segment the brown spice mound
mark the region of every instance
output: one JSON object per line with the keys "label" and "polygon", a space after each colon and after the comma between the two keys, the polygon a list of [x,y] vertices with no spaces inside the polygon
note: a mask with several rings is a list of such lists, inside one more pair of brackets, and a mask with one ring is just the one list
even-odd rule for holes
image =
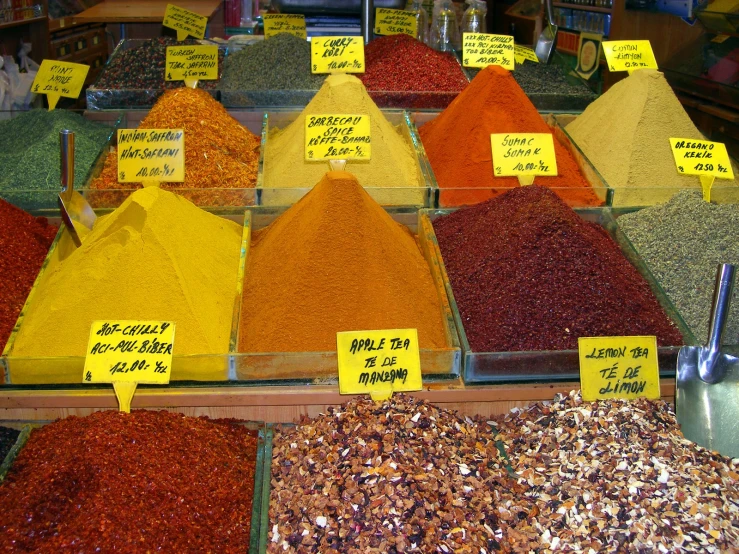
{"label": "brown spice mound", "polygon": [[507,473],[495,442],[494,431],[487,425],[397,393],[392,399],[381,404],[361,399],[353,400],[312,420],[304,416],[297,427],[278,434],[274,439],[268,552],[319,552],[323,554],[381,552],[485,552],[508,551],[517,546],[528,551],[528,539],[523,543],[507,532],[508,525],[500,521],[496,511],[503,498],[520,492],[527,487],[519,485]]}
{"label": "brown spice mound", "polygon": [[731,460],[700,447],[685,439],[679,431],[674,411],[667,402],[639,399],[634,401],[612,400],[585,403],[579,393],[573,392],[568,396],[559,395],[550,403],[537,403],[522,411],[514,410],[500,420],[498,427],[521,485],[529,488],[518,501],[532,517],[518,519],[503,504],[496,507],[498,517],[513,524],[518,532],[539,544],[540,549],[568,548],[573,552],[702,552],[736,552],[739,544],[739,460]]}
{"label": "brown spice mound", "polygon": [[247,552],[249,543],[256,458],[256,433],[230,420],[186,417],[180,414],[142,410],[127,414],[112,411],[98,412],[83,418],[71,416],[34,431],[0,487],[0,551],[48,553],[67,552]]}

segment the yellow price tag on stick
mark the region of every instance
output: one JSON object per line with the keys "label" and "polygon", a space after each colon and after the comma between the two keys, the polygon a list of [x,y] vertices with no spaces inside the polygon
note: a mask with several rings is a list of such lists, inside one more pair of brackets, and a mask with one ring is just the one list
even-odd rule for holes
{"label": "yellow price tag on stick", "polygon": [[47,95],[49,110],[53,110],[61,97],[78,98],[87,77],[90,67],[89,65],[44,59],[41,64],[31,87],[32,92]]}
{"label": "yellow price tag on stick", "polygon": [[281,33],[287,33],[303,39],[307,39],[305,16],[296,14],[263,14],[264,34],[266,39]]}
{"label": "yellow price tag on stick", "polygon": [[218,47],[214,45],[193,45],[191,46],[175,46],[166,48],[166,60],[165,81],[172,81],[183,80],[188,87],[195,88],[199,80],[218,80]]}
{"label": "yellow price tag on stick", "polygon": [[417,329],[395,329],[388,330],[338,332],[337,337],[339,388],[341,394],[370,394],[373,400],[386,400],[394,392],[422,390],[422,381]]}
{"label": "yellow price tag on stick", "polygon": [[334,36],[330,37],[312,37],[311,42],[311,69],[313,74],[332,73],[361,73],[365,71],[364,44],[361,37]]}
{"label": "yellow price tag on stick", "polygon": [[415,14],[404,10],[376,8],[374,33],[377,35],[383,35],[406,34],[415,37],[417,32],[417,20]]}
{"label": "yellow price tag on stick", "polygon": [[514,44],[514,36],[477,33],[463,33],[463,64],[465,67],[478,68],[483,68],[489,65],[497,65],[509,70],[514,70],[515,63]]}
{"label": "yellow price tag on stick", "polygon": [[530,61],[535,63],[539,63],[539,60],[534,50],[530,48],[518,45],[514,45],[514,51],[515,63],[520,65],[526,61]]}
{"label": "yellow price tag on stick", "polygon": [[197,39],[204,38],[208,21],[208,18],[199,14],[176,6],[171,4],[167,4],[162,26],[173,29],[177,32],[177,40],[182,41],[191,36]]}
{"label": "yellow price tag on stick", "polygon": [[678,173],[686,175],[699,175],[702,187],[704,201],[710,202],[711,189],[716,178],[734,180],[734,175],[732,165],[725,144],[711,141],[677,138],[669,138],[670,144]]}
{"label": "yellow price tag on stick", "polygon": [[153,384],[168,384],[170,379],[175,331],[175,324],[171,322],[121,320],[123,321],[94,321],[91,327],[83,373],[83,383],[113,383],[119,402],[121,411],[130,412],[130,405],[133,394],[138,383]]}
{"label": "yellow price tag on stick", "polygon": [[533,183],[535,176],[558,176],[557,164],[552,135],[548,133],[504,133],[502,134],[491,134],[492,158],[495,176],[517,176],[521,185],[529,185]]}
{"label": "yellow price tag on stick", "polygon": [[606,58],[606,62],[611,72],[626,71],[631,72],[638,69],[658,69],[657,63],[649,40],[623,40],[621,41],[606,41],[602,42],[602,47]]}
{"label": "yellow price tag on stick", "polygon": [[581,385],[583,400],[588,401],[611,398],[634,399],[640,397],[655,399],[660,398],[660,388],[656,336],[625,336],[623,337],[582,337],[578,339]]}
{"label": "yellow price tag on stick", "polygon": [[371,135],[370,116],[366,115],[337,114],[323,115],[318,114],[314,115],[307,115],[305,119],[305,161],[316,161],[336,159],[356,159],[369,160],[371,156]]}
{"label": "yellow price tag on stick", "polygon": [[180,129],[119,129],[117,134],[118,142],[118,181],[122,183],[129,182],[143,182],[145,186],[152,185],[162,181],[169,182],[184,182],[185,172],[184,161],[185,157],[184,130]]}

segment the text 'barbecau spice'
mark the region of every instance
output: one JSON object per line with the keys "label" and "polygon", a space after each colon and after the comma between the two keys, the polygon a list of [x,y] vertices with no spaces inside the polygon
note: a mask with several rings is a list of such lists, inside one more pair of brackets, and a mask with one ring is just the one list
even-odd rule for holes
{"label": "text 'barbecau spice'", "polygon": [[659,345],[681,345],[682,335],[665,313],[645,280],[623,255],[619,247],[599,225],[583,219],[548,188],[534,185],[515,189],[481,204],[461,209],[433,221],[433,225],[467,338],[474,352],[532,351],[577,349],[577,337],[605,336],[656,335]]}
{"label": "text 'barbecau spice'", "polygon": [[257,433],[232,420],[210,420],[161,411],[142,411],[127,414],[113,411],[98,412],[83,418],[72,416],[34,430],[0,487],[0,551],[47,553],[70,552],[115,552],[138,553],[161,552],[200,552],[247,553],[249,544],[257,449]]}

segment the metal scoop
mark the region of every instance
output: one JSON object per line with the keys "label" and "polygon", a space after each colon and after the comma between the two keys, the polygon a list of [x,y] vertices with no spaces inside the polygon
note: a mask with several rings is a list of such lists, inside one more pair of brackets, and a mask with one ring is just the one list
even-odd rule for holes
{"label": "metal scoop", "polygon": [[73,222],[80,224],[91,230],[96,219],[96,214],[82,195],[74,190],[74,132],[67,130],[60,130],[60,146],[61,192],[58,196],[59,205],[62,219],[76,246],[80,247],[82,243]]}
{"label": "metal scoop", "polygon": [[535,48],[535,52],[538,59],[543,63],[549,63],[551,59],[552,53],[556,47],[558,27],[552,23],[553,19],[552,0],[546,0],[547,14],[547,27],[543,29],[543,30],[539,36]]}
{"label": "metal scoop", "polygon": [[718,267],[712,307],[708,341],[707,346],[685,346],[680,349],[677,365],[677,389],[676,398],[677,418],[684,436],[690,440],[704,447],[730,457],[739,457],[739,362],[739,358],[721,352],[722,339],[729,312],[735,278],[735,265],[723,264]]}

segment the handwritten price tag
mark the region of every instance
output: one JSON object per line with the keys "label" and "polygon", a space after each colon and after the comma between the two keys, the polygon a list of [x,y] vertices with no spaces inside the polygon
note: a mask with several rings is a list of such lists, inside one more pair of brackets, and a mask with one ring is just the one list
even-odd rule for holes
{"label": "handwritten price tag", "polygon": [[376,12],[374,34],[381,35],[407,34],[415,38],[417,31],[417,23],[416,16],[408,11],[382,8],[377,8]]}
{"label": "handwritten price tag", "polygon": [[313,74],[330,73],[362,73],[365,69],[364,44],[361,37],[334,37],[313,37],[311,41],[311,68]]}
{"label": "handwritten price tag", "polygon": [[507,134],[491,134],[492,157],[495,176],[517,176],[522,185],[532,185],[535,176],[557,176],[558,172],[552,134],[546,133],[509,133]]}
{"label": "handwritten price tag", "polygon": [[185,177],[184,156],[184,131],[180,129],[118,129],[118,182],[183,182]]}
{"label": "handwritten price tag", "polygon": [[131,400],[138,383],[155,384],[168,384],[170,379],[175,331],[175,324],[171,322],[121,320],[123,321],[96,321],[92,323],[83,372],[83,383],[113,383],[120,405],[121,411],[129,412]]}
{"label": "handwritten price tag", "polygon": [[315,161],[335,159],[358,159],[369,160],[371,156],[371,136],[370,115],[332,114],[330,115],[308,115],[305,119],[305,161]]}
{"label": "handwritten price tag", "polygon": [[478,68],[483,68],[489,65],[497,65],[509,70],[513,70],[515,65],[514,44],[514,36],[476,33],[463,33],[463,64],[465,67]]}
{"label": "handwritten price tag", "polygon": [[263,14],[263,18],[265,38],[269,38],[280,33],[287,33],[303,39],[307,39],[307,35],[305,19],[305,15],[287,14]]}
{"label": "handwritten price tag", "polygon": [[625,40],[623,41],[606,41],[602,42],[602,46],[606,59],[607,64],[611,72],[624,71],[631,71],[639,69],[658,69],[657,63],[649,40]]}
{"label": "handwritten price tag", "polygon": [[170,81],[184,80],[187,86],[194,88],[199,80],[214,80],[218,78],[218,47],[214,45],[196,45],[192,46],[182,46],[166,47],[166,65],[165,80]]}
{"label": "handwritten price tag", "polygon": [[341,394],[370,394],[373,400],[384,400],[390,397],[393,392],[422,390],[422,384],[417,329],[397,329],[388,330],[338,332],[337,337],[339,388]]}
{"label": "handwritten price tag", "polygon": [[539,60],[534,50],[530,48],[518,45],[514,45],[514,53],[515,63],[520,65],[526,61],[530,61],[535,63],[539,63]]}
{"label": "handwritten price tag", "polygon": [[77,99],[85,82],[90,66],[82,64],[44,59],[40,66],[31,88],[31,92],[48,95],[49,110],[54,110],[61,96]]}
{"label": "handwritten price tag", "polygon": [[177,31],[177,41],[183,41],[189,36],[199,39],[204,38],[208,20],[208,18],[191,11],[176,6],[171,4],[167,4],[163,22],[163,26]]}
{"label": "handwritten price tag", "polygon": [[611,398],[634,399],[640,397],[645,397],[657,400],[660,396],[659,373],[656,336],[628,336],[624,337],[582,337],[578,339],[579,351],[581,385],[583,400],[588,401]]}
{"label": "handwritten price tag", "polygon": [[716,142],[701,140],[676,138],[669,138],[670,144],[678,173],[686,175],[699,175],[702,187],[704,200],[710,202],[711,189],[716,178],[734,180],[734,175],[731,163],[725,144]]}

